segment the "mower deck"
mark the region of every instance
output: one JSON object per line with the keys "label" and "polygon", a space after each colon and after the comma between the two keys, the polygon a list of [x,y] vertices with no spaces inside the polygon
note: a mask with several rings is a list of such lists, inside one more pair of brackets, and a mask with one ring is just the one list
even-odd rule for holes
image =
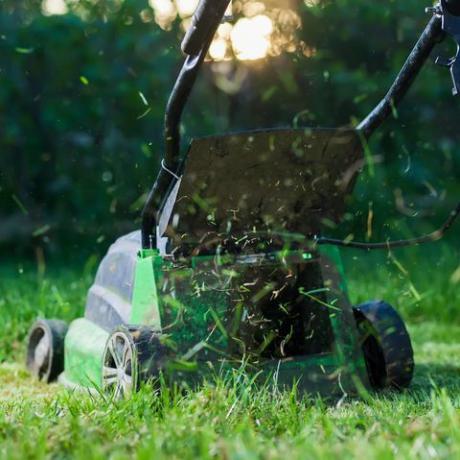
{"label": "mower deck", "polygon": [[[61,380],[76,386],[91,387],[103,385],[104,373],[101,365],[107,340],[112,330],[121,324],[142,325],[158,335],[167,359],[162,371],[177,381],[190,383],[210,373],[245,363],[248,371],[263,371],[263,375],[273,374],[278,385],[290,386],[297,381],[300,390],[324,394],[356,393],[357,388],[368,385],[365,363],[358,342],[354,317],[348,300],[338,251],[306,252],[299,250],[249,256],[196,256],[176,263],[159,255],[157,251],[140,251],[140,236],[139,232],[120,239],[112,247],[101,266],[88,298],[85,318],[73,322],[66,336],[65,349],[65,374]],[[136,238],[138,242],[137,264],[123,262],[133,258]],[[133,285],[119,283],[120,275],[126,280],[133,279]],[[124,306],[133,304],[128,312]],[[130,265],[134,272],[126,271]]]}

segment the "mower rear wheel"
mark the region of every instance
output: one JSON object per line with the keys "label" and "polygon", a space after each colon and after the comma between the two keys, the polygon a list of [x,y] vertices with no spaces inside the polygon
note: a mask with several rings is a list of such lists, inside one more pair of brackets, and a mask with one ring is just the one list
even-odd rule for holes
{"label": "mower rear wheel", "polygon": [[30,330],[28,338],[27,347],[26,365],[31,374],[39,380],[48,383],[55,381],[60,374],[64,371],[64,340],[68,329],[68,325],[64,321],[39,319],[34,324]]}
{"label": "mower rear wheel", "polygon": [[103,391],[112,395],[115,400],[127,398],[140,389],[141,384],[157,378],[162,360],[162,347],[157,334],[147,327],[141,327],[121,326],[114,330],[110,335],[107,341],[103,355],[102,384]]}
{"label": "mower rear wheel", "polygon": [[401,317],[391,305],[382,301],[372,301],[356,306],[353,310],[360,337],[360,341],[366,364],[371,385],[376,389],[383,389],[387,388],[402,389],[408,387],[412,379],[414,367],[413,350],[409,334]]}

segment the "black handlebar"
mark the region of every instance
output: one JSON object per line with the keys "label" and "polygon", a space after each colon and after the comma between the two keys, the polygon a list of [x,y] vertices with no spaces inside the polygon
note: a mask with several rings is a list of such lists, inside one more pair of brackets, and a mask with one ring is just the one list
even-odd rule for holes
{"label": "black handlebar", "polygon": [[[157,222],[170,192],[180,180],[180,132],[179,127],[182,113],[212,40],[231,0],[200,0],[191,25],[182,43],[182,51],[188,55],[169,99],[165,120],[165,154],[159,174],[146,202],[142,216],[142,245],[144,249],[157,247]],[[434,15],[409,56],[400,73],[387,94],[376,108],[356,127],[368,139],[391,113],[393,107],[399,103],[407,92],[437,43],[448,33],[457,41],[458,46],[457,55],[448,61],[454,83],[454,94],[460,93],[460,0],[442,0],[432,9]],[[453,220],[458,216],[458,209]],[[322,244],[329,244],[325,240]]]}
{"label": "black handlebar", "polygon": [[188,55],[178,77],[168,102],[165,117],[165,153],[160,171],[148,197],[142,213],[142,245],[144,249],[157,247],[157,231],[158,217],[162,210],[169,192],[179,180],[180,159],[180,123],[183,111],[193,88],[198,73],[207,53],[212,40],[231,0],[201,0],[193,17],[191,26],[182,43],[182,50]]}
{"label": "black handlebar", "polygon": [[209,39],[210,33],[214,33],[215,25],[221,21],[230,2],[230,0],[201,0],[193,16],[191,25],[186,34],[182,43],[182,51],[188,55],[195,55],[200,52],[204,45]]}
{"label": "black handlebar", "polygon": [[409,56],[400,72],[388,92],[372,112],[357,126],[367,139],[379,128],[392,112],[392,109],[400,103],[410,88],[437,43],[441,41],[444,35],[442,28],[442,20],[439,16],[434,15],[428,24]]}

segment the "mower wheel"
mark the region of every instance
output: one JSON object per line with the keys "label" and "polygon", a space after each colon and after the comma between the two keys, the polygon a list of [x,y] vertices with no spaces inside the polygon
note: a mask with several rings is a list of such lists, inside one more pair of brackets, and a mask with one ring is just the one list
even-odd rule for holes
{"label": "mower wheel", "polygon": [[34,324],[30,330],[27,345],[27,350],[26,365],[31,374],[39,380],[48,383],[55,381],[60,374],[64,371],[64,340],[68,329],[68,325],[64,321],[39,319]]}
{"label": "mower wheel", "polygon": [[408,387],[412,379],[414,367],[413,352],[410,337],[402,319],[395,309],[390,305],[382,301],[370,301],[353,308],[354,314],[360,337],[360,341],[367,367],[369,379],[373,388],[378,389],[392,388],[399,389]]}
{"label": "mower wheel", "polygon": [[119,400],[128,397],[140,389],[141,384],[154,380],[159,376],[164,357],[164,347],[160,342],[158,333],[153,332],[150,328],[146,327],[120,326],[109,335],[103,355],[102,391],[112,394],[114,399]]}

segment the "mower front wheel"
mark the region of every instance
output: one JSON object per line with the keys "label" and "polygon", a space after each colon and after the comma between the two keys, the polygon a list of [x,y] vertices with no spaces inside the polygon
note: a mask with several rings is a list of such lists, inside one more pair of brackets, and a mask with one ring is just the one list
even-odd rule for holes
{"label": "mower front wheel", "polygon": [[31,374],[39,380],[44,382],[49,383],[57,379],[60,374],[64,371],[64,340],[68,329],[68,325],[64,321],[39,319],[34,324],[30,330],[28,338],[27,347],[26,365]]}
{"label": "mower front wheel", "polygon": [[114,330],[110,335],[107,341],[103,355],[102,382],[102,388],[104,392],[112,395],[115,400],[127,398],[139,390],[141,384],[151,381],[158,377],[163,359],[163,348],[160,342],[158,334],[146,327],[121,326]]}
{"label": "mower front wheel", "polygon": [[408,387],[412,379],[414,367],[413,350],[409,334],[401,317],[391,305],[382,301],[370,301],[353,308],[354,314],[358,329],[359,337],[366,364],[370,383],[374,389],[383,389],[387,388],[402,389]]}

